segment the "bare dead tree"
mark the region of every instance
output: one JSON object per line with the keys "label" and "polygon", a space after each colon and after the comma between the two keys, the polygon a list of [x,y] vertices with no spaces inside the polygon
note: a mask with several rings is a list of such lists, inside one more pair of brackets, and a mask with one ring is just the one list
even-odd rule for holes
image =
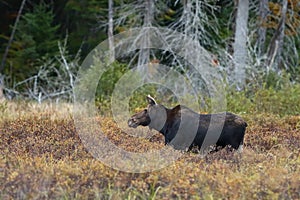
{"label": "bare dead tree", "polygon": [[114,38],[113,34],[114,24],[113,19],[114,13],[113,8],[114,10],[113,0],[109,0],[108,3],[108,40],[109,44],[110,58],[110,62],[111,62],[115,60],[114,43]]}
{"label": "bare dead tree", "polygon": [[269,11],[268,2],[268,0],[260,0],[259,3],[259,14],[258,12],[259,20],[258,19],[259,23],[258,25],[260,27],[258,28],[257,33],[258,37],[256,47],[257,45],[257,53],[260,58],[264,53],[266,51],[264,50],[265,46],[266,34],[267,29],[264,24],[267,20],[267,16]]}
{"label": "bare dead tree", "polygon": [[79,65],[79,51],[75,57],[76,58],[71,59],[68,57],[67,46],[67,37],[64,42],[58,44],[60,54],[55,57],[55,58],[47,60],[43,65],[41,65],[37,73],[31,77],[16,84],[15,83],[14,89],[22,86],[25,90],[20,91],[19,95],[29,99],[34,100],[40,103],[46,100],[53,100],[58,101],[62,100],[71,101],[73,100],[73,93],[76,75]]}
{"label": "bare dead tree", "polygon": [[249,0],[239,0],[238,2],[237,9],[237,13],[235,31],[235,38],[233,46],[234,51],[233,55],[234,63],[234,78],[236,83],[237,89],[241,89],[243,88],[245,84],[246,74],[246,66],[248,63],[247,41],[248,29],[249,4]]}
{"label": "bare dead tree", "polygon": [[3,90],[4,88],[3,89],[4,82],[3,84],[4,80],[4,78],[1,74],[0,77],[0,103],[4,98]]}
{"label": "bare dead tree", "polygon": [[[144,69],[148,69],[143,67],[143,65],[150,63],[150,49],[148,48],[150,44],[148,32],[145,32],[141,37],[141,41],[140,50],[138,58],[138,65],[137,67],[140,72],[145,74],[149,74],[146,72],[140,70]],[[145,0],[143,4],[144,13],[143,18],[143,27],[151,27],[154,20],[154,8],[155,10],[154,0]]]}
{"label": "bare dead tree", "polygon": [[160,11],[156,3],[162,3],[154,0],[139,0],[128,3],[121,2],[116,8],[114,23],[115,27],[123,27],[124,30],[136,27],[140,27],[138,36],[136,34],[136,40],[133,42],[132,47],[136,48],[132,53],[131,51],[130,60],[128,66],[130,69],[133,65],[137,65],[137,71],[146,79],[148,75],[148,69],[144,66],[150,63],[151,58],[154,54],[152,50],[149,47],[151,44],[149,33],[149,28],[158,25],[155,21],[155,15]]}
{"label": "bare dead tree", "polygon": [[[288,2],[287,0],[283,0],[281,12],[281,18],[279,22],[278,27],[275,32],[272,38],[268,48],[267,55],[267,59],[265,63],[265,65],[267,68],[268,70],[272,65],[275,72],[278,72],[278,66],[281,61],[282,57],[281,57],[283,46],[284,41],[286,16],[287,10],[287,6]],[[274,67],[273,65],[274,63]]]}
{"label": "bare dead tree", "polygon": [[170,25],[170,28],[174,29],[185,34],[186,36],[195,40],[198,40],[204,45],[214,46],[215,44],[212,39],[211,34],[207,27],[209,27],[213,32],[218,33],[218,19],[215,15],[216,8],[211,1],[207,0],[200,1],[198,0],[182,0],[183,7],[181,16],[174,23]]}

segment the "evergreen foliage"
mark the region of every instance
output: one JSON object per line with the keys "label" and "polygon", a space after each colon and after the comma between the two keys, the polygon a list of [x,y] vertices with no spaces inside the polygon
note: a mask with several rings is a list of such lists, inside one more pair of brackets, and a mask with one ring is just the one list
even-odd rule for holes
{"label": "evergreen foliage", "polygon": [[12,67],[7,69],[12,71],[6,73],[13,73],[15,81],[18,82],[23,80],[27,78],[31,75],[37,72],[38,67],[42,64],[47,60],[50,59],[58,53],[58,49],[57,45],[60,38],[58,34],[58,30],[60,26],[53,23],[55,16],[50,6],[44,3],[40,3],[34,7],[32,12],[28,12],[24,14],[17,28],[14,42],[10,51],[9,58],[9,62]]}

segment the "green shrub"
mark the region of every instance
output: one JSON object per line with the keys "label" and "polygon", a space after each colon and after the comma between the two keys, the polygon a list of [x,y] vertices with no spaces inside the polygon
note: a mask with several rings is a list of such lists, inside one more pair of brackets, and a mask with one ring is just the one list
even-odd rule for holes
{"label": "green shrub", "polygon": [[299,83],[294,85],[289,85],[283,86],[279,89],[275,89],[272,87],[268,87],[264,86],[264,87],[254,92],[244,91],[240,92],[232,91],[227,94],[227,110],[238,113],[270,113],[277,114],[282,116],[287,115],[300,115],[300,87]]}
{"label": "green shrub", "polygon": [[267,89],[263,89],[257,92],[255,96],[255,100],[254,102],[256,106],[256,110],[260,112],[267,112],[282,115],[296,115],[300,114],[300,86],[299,84],[289,87],[285,87],[281,89],[277,90],[276,90],[272,88]]}
{"label": "green shrub", "polygon": [[[242,91],[238,91],[228,88],[226,96],[227,106],[226,110],[232,112],[239,114],[249,114],[268,113],[282,116],[287,115],[300,115],[300,84],[292,84],[289,80],[289,75],[284,73],[281,79],[273,74],[274,75],[269,74],[262,86],[250,87]],[[111,98],[116,85],[116,84],[125,73],[129,71],[127,65],[121,63],[115,62],[103,72],[102,76],[100,78],[96,93],[96,105],[100,108],[101,112],[106,114],[111,112]],[[149,94],[157,99],[158,102],[168,107],[172,107],[178,104],[178,100],[174,95],[172,91],[155,84],[145,84],[130,93],[129,107],[131,112],[134,112],[138,109],[146,107],[147,103],[145,100],[145,96]],[[211,106],[214,99],[205,96],[199,99],[204,102],[192,102],[187,106],[194,108],[198,108],[200,105],[201,112],[211,112]],[[91,79],[97,78],[97,73],[90,73],[92,77],[88,78],[87,87]],[[193,98],[188,94],[184,98],[193,100]]]}

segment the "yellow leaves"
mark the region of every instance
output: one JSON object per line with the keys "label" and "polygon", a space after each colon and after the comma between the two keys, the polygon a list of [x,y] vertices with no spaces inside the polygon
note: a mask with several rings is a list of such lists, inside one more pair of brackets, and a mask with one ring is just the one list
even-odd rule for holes
{"label": "yellow leaves", "polygon": [[172,20],[172,17],[168,15],[165,14],[164,17],[165,20]]}
{"label": "yellow leaves", "polygon": [[269,2],[269,8],[273,13],[274,15],[279,16],[281,11],[281,5],[279,3]]}
{"label": "yellow leaves", "polygon": [[17,171],[13,171],[13,172],[9,174],[8,179],[8,181],[11,181],[15,179],[19,174]]}
{"label": "yellow leaves", "polygon": [[[288,0],[288,11],[286,14],[286,25],[285,34],[288,35],[295,35],[298,33],[297,30],[300,25],[300,17],[299,13],[300,9],[300,5],[298,0]],[[272,13],[268,16],[268,20],[265,22],[263,22],[263,26],[267,27],[268,28],[272,28],[276,29],[277,28],[279,23],[279,19],[281,18],[281,13],[282,5],[279,3],[269,2],[269,8],[271,12]]]}
{"label": "yellow leaves", "polygon": [[169,8],[167,11],[168,14],[170,15],[174,15],[176,13],[173,9]]}
{"label": "yellow leaves", "polygon": [[298,0],[288,0],[288,3],[293,10],[298,11],[300,10],[300,1]]}
{"label": "yellow leaves", "polygon": [[118,26],[114,29],[119,33],[121,33],[126,31],[126,28],[121,26]]}

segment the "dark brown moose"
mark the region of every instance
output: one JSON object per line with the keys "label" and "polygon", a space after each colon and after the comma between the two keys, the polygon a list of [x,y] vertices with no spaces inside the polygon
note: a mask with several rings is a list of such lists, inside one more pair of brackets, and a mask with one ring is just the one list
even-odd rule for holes
{"label": "dark brown moose", "polygon": [[147,99],[149,104],[147,108],[140,112],[133,115],[128,121],[128,126],[135,128],[139,126],[149,126],[150,129],[155,129],[165,136],[165,144],[168,144],[172,146],[176,149],[185,150],[190,150],[194,147],[197,147],[200,151],[205,150],[214,145],[216,151],[228,145],[237,150],[242,151],[244,136],[247,124],[242,118],[234,114],[228,112],[213,114],[199,114],[184,106],[178,105],[171,109],[169,109],[162,105],[156,103],[156,101],[148,94]]}

